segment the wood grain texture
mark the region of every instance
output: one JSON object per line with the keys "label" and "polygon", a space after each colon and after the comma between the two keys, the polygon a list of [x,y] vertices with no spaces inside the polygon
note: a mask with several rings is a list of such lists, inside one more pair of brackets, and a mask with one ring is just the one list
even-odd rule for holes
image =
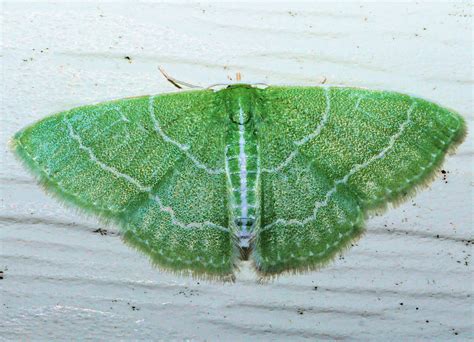
{"label": "wood grain texture", "polygon": [[473,186],[472,169],[474,152],[470,133],[456,155],[447,159],[445,181],[441,173],[432,186],[404,205],[369,220],[365,237],[326,268],[307,274],[281,277],[268,284],[257,284],[253,271],[244,263],[235,284],[214,283],[165,274],[153,268],[146,257],[124,245],[116,231],[59,204],[40,189],[6,146],[10,136],[26,125],[49,114],[76,106],[115,98],[165,92],[175,90],[156,72],[159,64],[178,79],[204,85],[229,81],[240,70],[244,82],[315,85],[325,76],[330,83],[400,91],[430,99],[460,112],[473,130],[472,27],[472,6],[469,2],[380,4],[354,2],[345,4],[262,4],[249,7],[244,4],[25,4],[3,3],[1,137],[2,144],[0,234],[0,266],[5,273],[0,282],[0,339],[63,340],[73,339],[170,340],[381,340],[467,340],[473,338],[472,216]]}

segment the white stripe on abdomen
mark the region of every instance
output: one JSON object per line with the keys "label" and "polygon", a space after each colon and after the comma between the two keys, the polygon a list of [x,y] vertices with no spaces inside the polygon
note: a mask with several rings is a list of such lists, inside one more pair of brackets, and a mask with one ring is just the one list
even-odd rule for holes
{"label": "white stripe on abdomen", "polygon": [[245,134],[244,115],[243,110],[239,103],[239,141],[239,158],[240,180],[240,187],[241,209],[241,216],[243,219],[242,225],[243,229],[242,233],[247,234],[247,220],[248,212],[247,189],[247,157],[245,151]]}

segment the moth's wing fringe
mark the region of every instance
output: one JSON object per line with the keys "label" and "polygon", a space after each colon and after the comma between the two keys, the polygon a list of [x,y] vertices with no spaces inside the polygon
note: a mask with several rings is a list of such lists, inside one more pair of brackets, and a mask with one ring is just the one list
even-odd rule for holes
{"label": "moth's wing fringe", "polygon": [[406,202],[408,200],[416,196],[417,193],[431,185],[439,176],[439,173],[445,161],[447,155],[453,155],[459,146],[465,139],[468,133],[466,124],[463,118],[457,114],[453,114],[460,120],[461,124],[457,133],[454,137],[449,146],[439,157],[423,177],[421,177],[415,182],[405,191],[392,198],[386,198],[381,202],[371,207],[366,208],[364,210],[366,218],[374,215],[375,214],[382,214],[391,208],[395,208]]}
{"label": "moth's wing fringe", "polygon": [[[159,270],[182,277],[188,277],[190,276],[194,279],[203,281],[222,282],[222,283],[235,282],[235,274],[233,273],[224,274],[204,272],[200,270],[186,269],[177,269],[160,262],[160,256],[151,250],[142,242],[126,232],[121,236],[126,245],[140,252],[149,258],[151,264]],[[233,255],[232,266],[232,270],[235,270],[237,265],[237,261]]]}
{"label": "moth's wing fringe", "polygon": [[107,225],[116,224],[120,224],[120,222],[117,218],[112,216],[112,212],[108,212],[104,210],[98,210],[80,200],[74,195],[66,192],[59,187],[55,182],[51,180],[41,167],[35,162],[31,156],[22,145],[19,139],[16,135],[9,143],[11,149],[14,153],[15,157],[23,164],[30,174],[32,174],[44,191],[55,198],[64,206],[70,208],[79,213],[96,218],[98,217],[102,223]]}
{"label": "moth's wing fringe", "polygon": [[[56,199],[62,205],[78,213],[89,217],[98,218],[101,223],[105,225],[119,228],[122,233],[122,239],[128,246],[140,251],[147,255],[150,259],[152,265],[158,269],[180,276],[188,276],[191,274],[194,279],[227,282],[232,282],[236,279],[234,273],[222,275],[197,271],[179,270],[164,266],[158,262],[157,258],[153,257],[149,251],[144,246],[137,242],[133,242],[125,238],[126,230],[126,224],[118,218],[113,216],[113,212],[102,211],[88,205],[72,194],[68,193],[63,190],[53,181],[48,176],[33,159],[22,145],[20,139],[21,132],[9,141],[9,148],[13,151],[15,156],[35,178],[44,191]],[[232,263],[235,271],[237,269],[239,252],[234,246]]]}
{"label": "moth's wing fringe", "polygon": [[337,256],[343,254],[347,250],[363,236],[365,232],[365,229],[363,225],[355,225],[352,234],[351,234],[341,241],[341,243],[337,248],[330,251],[329,253],[322,257],[312,260],[306,264],[281,271],[273,272],[263,272],[258,266],[254,258],[252,258],[252,264],[253,268],[258,274],[260,276],[258,281],[263,284],[274,281],[279,277],[285,275],[294,275],[303,274],[319,270],[323,268],[333,261]]}

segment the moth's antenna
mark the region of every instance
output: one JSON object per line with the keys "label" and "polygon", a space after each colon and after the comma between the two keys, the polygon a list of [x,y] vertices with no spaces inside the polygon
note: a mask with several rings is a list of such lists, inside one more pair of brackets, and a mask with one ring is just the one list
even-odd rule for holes
{"label": "moth's antenna", "polygon": [[174,78],[168,75],[162,67],[160,65],[159,70],[166,79],[172,84],[179,89],[182,89],[183,87],[184,86],[190,88],[203,88],[200,86],[198,86],[190,84],[189,83],[177,80]]}

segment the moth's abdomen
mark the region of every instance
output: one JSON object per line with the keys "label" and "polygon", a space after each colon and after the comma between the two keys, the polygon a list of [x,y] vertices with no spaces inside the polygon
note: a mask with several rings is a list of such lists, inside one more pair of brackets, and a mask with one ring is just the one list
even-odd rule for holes
{"label": "moth's abdomen", "polygon": [[230,224],[238,234],[240,242],[240,247],[245,248],[249,246],[249,241],[258,221],[258,203],[259,159],[257,141],[251,122],[245,122],[242,108],[239,123],[231,122],[227,136],[227,142],[225,154],[226,162],[226,171],[228,182],[228,190],[230,213]]}

